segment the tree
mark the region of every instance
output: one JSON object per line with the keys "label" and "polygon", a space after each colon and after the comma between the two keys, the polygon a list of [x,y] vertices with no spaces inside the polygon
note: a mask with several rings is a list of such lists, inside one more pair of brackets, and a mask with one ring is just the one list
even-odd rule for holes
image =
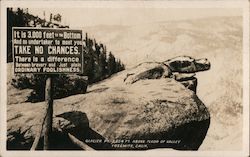
{"label": "tree", "polygon": [[86,36],[84,42],[85,40],[84,54],[85,58],[84,59],[85,63],[83,63],[85,68],[84,69],[84,74],[88,76],[89,83],[93,83],[94,78],[95,74],[95,69],[94,71],[95,64],[93,52],[92,45],[93,45],[92,40],[91,41],[88,37],[88,34],[86,32]]}
{"label": "tree", "polygon": [[11,62],[13,61],[12,52],[12,27],[21,27],[28,26],[28,19],[26,18],[26,14],[24,14],[23,10],[19,8],[18,7],[16,12],[14,12],[12,8],[7,8],[7,62]]}
{"label": "tree", "polygon": [[108,69],[107,67],[108,71],[109,76],[115,73],[116,65],[115,59],[114,55],[110,52],[109,54],[108,61]]}
{"label": "tree", "polygon": [[118,59],[116,62],[116,72],[118,72],[124,70],[123,68],[124,68],[122,65],[121,61]]}
{"label": "tree", "polygon": [[101,50],[102,55],[101,62],[103,66],[103,75],[105,79],[108,75],[108,66],[107,55],[107,51],[106,46],[105,46],[102,44],[100,44]]}
{"label": "tree", "polygon": [[17,10],[17,16],[16,21],[17,19],[16,23],[17,22],[16,24],[19,26],[25,26],[25,22],[23,10],[19,8]]}
{"label": "tree", "polygon": [[107,67],[106,56],[105,55],[107,54],[101,53],[99,57],[99,65],[100,69],[101,79],[104,79],[106,76],[106,70],[107,72],[106,67],[107,69],[106,65]]}
{"label": "tree", "polygon": [[14,14],[12,8],[7,8],[7,62],[11,62],[13,61],[12,54],[12,28],[14,25]]}
{"label": "tree", "polygon": [[61,22],[62,17],[59,13],[53,16],[53,20],[56,21]]}
{"label": "tree", "polygon": [[50,13],[50,18],[49,22],[52,22],[52,13]]}

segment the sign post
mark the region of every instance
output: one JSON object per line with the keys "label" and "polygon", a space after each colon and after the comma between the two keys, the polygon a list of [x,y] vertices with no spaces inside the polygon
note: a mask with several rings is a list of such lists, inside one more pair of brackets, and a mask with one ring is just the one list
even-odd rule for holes
{"label": "sign post", "polygon": [[54,74],[64,74],[71,73],[69,74],[79,73],[83,73],[83,63],[82,40],[82,30],[57,29],[45,28],[13,27],[12,34],[13,34],[12,43],[13,48],[14,72],[16,74],[24,73],[28,74],[28,73],[45,75],[47,76],[45,86],[45,97],[46,109],[42,123],[31,149],[35,150],[37,146],[42,133],[43,128],[44,126],[44,150],[50,149],[50,136],[52,132],[53,114],[53,86]]}
{"label": "sign post", "polygon": [[44,150],[48,150],[50,147],[50,136],[52,132],[53,113],[53,82],[53,78],[52,76],[48,76],[47,80],[46,78],[45,93],[45,100],[47,107],[47,116],[45,117],[44,136]]}

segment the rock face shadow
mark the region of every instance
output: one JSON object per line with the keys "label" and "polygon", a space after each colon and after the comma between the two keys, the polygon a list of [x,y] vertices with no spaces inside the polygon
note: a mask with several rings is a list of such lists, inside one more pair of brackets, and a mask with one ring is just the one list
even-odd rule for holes
{"label": "rock face shadow", "polygon": [[[56,116],[56,117],[65,119],[63,121],[68,123],[62,124],[60,129],[56,128],[53,128],[53,131],[50,137],[50,150],[82,150],[82,148],[77,145],[70,140],[68,133],[76,137],[76,138],[95,150],[141,150],[161,148],[171,148],[177,150],[198,150],[204,139],[207,133],[210,123],[210,119],[205,120],[198,122],[190,122],[186,124],[173,128],[166,132],[162,132],[158,134],[148,134],[143,136],[137,137],[131,137],[130,141],[135,140],[155,140],[155,139],[172,141],[179,140],[179,143],[166,143],[148,144],[147,148],[136,148],[132,149],[116,148],[112,147],[112,143],[104,142],[105,138],[93,129],[89,127],[89,120],[86,113],[78,111],[73,111],[71,112],[66,112]],[[31,147],[34,140],[35,139],[31,139],[29,143],[22,144],[13,142],[11,143],[7,143],[7,150],[29,150]],[[38,145],[37,150],[43,150],[43,135],[39,141]],[[102,141],[100,142],[87,142],[91,140],[92,141]],[[18,136],[18,141],[22,138]]]}
{"label": "rock face shadow", "polygon": [[[90,147],[96,150],[107,150],[111,149],[111,144],[109,143],[85,143],[85,140],[90,139],[95,140],[93,139],[105,141],[104,140],[106,139],[94,130],[89,127],[89,121],[87,116],[86,113],[85,113],[78,111],[73,111],[71,112],[66,112],[56,116],[64,119],[68,122],[66,124],[62,124],[63,126],[62,130],[58,130],[58,128],[53,128],[52,134],[50,136],[50,150],[83,150],[80,147],[72,142],[69,137],[68,134],[69,133],[74,136],[78,139],[86,144]],[[30,150],[31,147],[34,140],[34,138],[29,140],[29,142],[24,143],[25,139],[24,137],[26,132],[29,131],[27,130],[21,134],[22,133],[17,133],[12,136],[16,139],[12,141],[7,141],[7,150]],[[43,150],[44,137],[42,136],[39,140],[38,147],[37,145],[37,150]]]}
{"label": "rock face shadow", "polygon": [[[91,128],[89,126],[89,120],[86,114],[86,113],[78,111],[73,111],[71,112],[66,112],[62,114],[55,116],[58,117],[63,118],[70,122],[70,123],[74,125],[70,125],[70,127],[64,127],[61,133],[61,134],[65,134],[67,139],[64,141],[63,142],[60,138],[61,143],[57,143],[59,142],[55,139],[53,143],[54,143],[54,146],[58,146],[51,149],[64,149],[62,150],[68,149],[72,149],[72,143],[69,139],[68,134],[69,133],[74,136],[78,139],[86,144],[90,147],[96,150],[104,150],[111,149],[111,144],[109,143],[103,143],[104,140],[105,142],[105,138],[101,135]],[[92,141],[91,143],[85,142],[89,140],[102,141],[102,142],[93,143]],[[79,147],[74,144],[73,143],[75,149],[79,149]]]}
{"label": "rock face shadow", "polygon": [[[178,150],[198,150],[204,139],[207,133],[210,123],[210,119],[206,119],[208,120],[190,122],[186,124],[179,126],[173,128],[166,132],[162,132],[158,134],[148,134],[144,136],[139,137],[130,139],[131,141],[135,139],[136,140],[140,139],[149,140],[153,140],[157,139],[161,140],[172,141],[179,140],[179,143],[168,143],[148,144],[146,149],[165,148],[170,148]],[[146,150],[143,148],[126,149],[122,148],[113,148],[111,143],[104,142],[105,138],[93,129],[89,127],[89,121],[86,113],[81,112],[77,111],[67,112],[57,116],[65,119],[71,122],[75,127],[65,128],[62,134],[66,134],[69,133],[73,135],[78,139],[82,141],[86,144],[92,148],[96,150]],[[55,141],[54,146],[58,146],[51,149],[79,149],[78,146],[72,147],[72,144],[68,137],[64,140],[62,140],[62,136],[56,136],[60,138],[58,141],[55,137],[54,143]],[[88,143],[87,140],[98,141],[103,141],[101,142],[94,143],[92,142]]]}
{"label": "rock face shadow", "polygon": [[[200,146],[205,138],[210,124],[210,119],[207,119],[207,120],[191,122],[177,127],[172,129],[166,133],[162,133],[164,134],[161,136],[161,139],[165,139],[166,141],[170,141],[170,143],[166,143],[157,145],[152,145],[148,147],[152,149],[155,148],[172,148],[176,150],[198,150]],[[171,143],[171,141],[176,141],[174,140],[178,140],[181,142],[177,143]],[[153,134],[151,138],[155,138]]]}

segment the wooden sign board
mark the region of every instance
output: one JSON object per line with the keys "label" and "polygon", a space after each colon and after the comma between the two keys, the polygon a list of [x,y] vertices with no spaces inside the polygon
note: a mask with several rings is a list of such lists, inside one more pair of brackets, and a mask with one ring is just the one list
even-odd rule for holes
{"label": "wooden sign board", "polygon": [[13,27],[12,32],[13,33],[12,42],[13,48],[12,48],[14,64],[14,73],[31,73],[42,74],[77,73],[83,73],[83,68],[82,61],[83,63],[82,40],[82,31],[80,30],[61,29],[41,28],[17,27]]}

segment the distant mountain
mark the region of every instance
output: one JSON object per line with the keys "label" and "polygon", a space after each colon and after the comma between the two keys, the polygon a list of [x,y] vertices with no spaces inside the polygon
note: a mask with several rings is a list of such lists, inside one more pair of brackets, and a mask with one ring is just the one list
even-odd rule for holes
{"label": "distant mountain", "polygon": [[240,45],[234,43],[240,42],[242,33],[241,25],[242,17],[214,17],[216,18],[197,19],[176,21],[172,21],[143,24],[144,25],[126,26],[121,26],[117,25],[113,26],[104,25],[91,27],[84,27],[82,31],[86,32],[87,31],[90,35],[96,38],[100,41],[106,44],[109,49],[129,67],[146,60],[160,60],[173,57],[177,55],[196,55],[197,57],[204,56],[204,57],[212,55],[206,53],[211,53],[214,55],[216,49],[223,49],[227,48],[238,49]]}

